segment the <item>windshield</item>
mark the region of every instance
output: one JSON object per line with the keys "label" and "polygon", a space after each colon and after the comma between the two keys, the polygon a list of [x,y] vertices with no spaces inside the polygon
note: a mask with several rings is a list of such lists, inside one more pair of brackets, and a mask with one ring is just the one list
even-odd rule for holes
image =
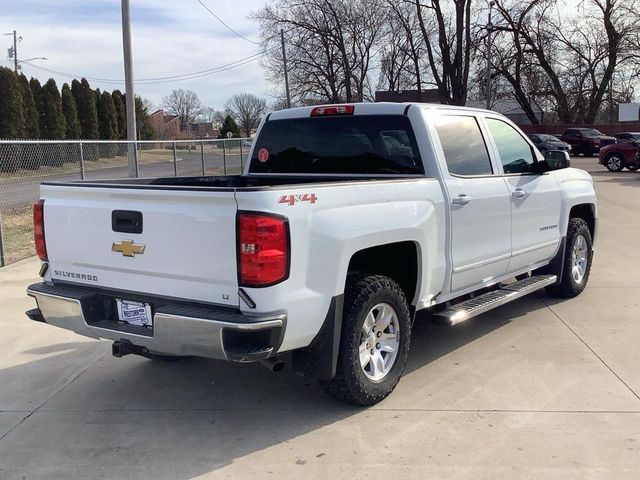
{"label": "windshield", "polygon": [[595,129],[583,129],[582,132],[583,136],[602,136],[603,134],[597,130]]}
{"label": "windshield", "polygon": [[558,138],[552,135],[544,134],[540,134],[542,135],[538,135],[539,139],[544,142],[555,142],[560,141]]}
{"label": "windshield", "polygon": [[335,116],[288,119],[267,121],[255,142],[249,173],[349,174],[423,174],[424,170],[413,131],[409,119],[401,115],[361,115],[357,116]]}

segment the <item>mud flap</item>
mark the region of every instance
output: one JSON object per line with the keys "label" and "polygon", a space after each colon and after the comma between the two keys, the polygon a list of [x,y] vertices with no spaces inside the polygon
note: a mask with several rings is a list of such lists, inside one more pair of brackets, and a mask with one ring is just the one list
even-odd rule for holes
{"label": "mud flap", "polygon": [[344,295],[340,295],[332,298],[326,317],[320,330],[308,347],[294,351],[292,354],[293,366],[297,373],[307,377],[323,380],[330,380],[335,377],[340,343]]}

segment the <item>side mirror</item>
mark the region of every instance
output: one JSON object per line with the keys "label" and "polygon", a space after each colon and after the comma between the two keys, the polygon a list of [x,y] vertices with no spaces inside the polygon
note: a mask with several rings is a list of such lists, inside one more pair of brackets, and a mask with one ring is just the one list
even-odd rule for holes
{"label": "side mirror", "polygon": [[545,152],[544,157],[544,162],[547,166],[549,171],[562,169],[570,167],[570,157],[568,152],[559,150],[550,150]]}

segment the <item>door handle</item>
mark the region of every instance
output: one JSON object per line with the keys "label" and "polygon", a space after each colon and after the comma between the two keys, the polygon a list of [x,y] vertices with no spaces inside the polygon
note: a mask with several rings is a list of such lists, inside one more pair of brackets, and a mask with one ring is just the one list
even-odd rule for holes
{"label": "door handle", "polygon": [[516,199],[522,199],[526,198],[529,194],[524,190],[520,188],[516,188],[512,193],[512,197]]}
{"label": "door handle", "polygon": [[462,206],[468,204],[471,200],[471,196],[470,196],[466,194],[461,194],[455,198],[451,200],[452,205]]}

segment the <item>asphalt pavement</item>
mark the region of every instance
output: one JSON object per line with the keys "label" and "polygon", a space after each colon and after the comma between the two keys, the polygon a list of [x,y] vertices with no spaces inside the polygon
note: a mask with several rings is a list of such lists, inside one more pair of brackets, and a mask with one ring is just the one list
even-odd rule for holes
{"label": "asphalt pavement", "polygon": [[640,236],[640,173],[610,173],[597,164],[597,159],[579,158],[572,163],[593,173],[600,204],[600,227],[590,284],[579,298],[559,301],[542,293],[512,303],[452,328],[433,326],[423,314],[416,320],[406,374],[390,398],[371,408],[347,407],[326,396],[314,382],[295,375],[289,367],[274,375],[259,365],[227,364],[198,358],[165,364],[137,357],[112,358],[108,341],[94,341],[51,326],[30,321],[22,313],[35,305],[25,294],[26,285],[37,280],[38,261],[31,258],[0,270],[0,479],[192,479],[196,478],[353,479],[377,478],[446,479],[637,479],[640,468],[640,278],[634,240]]}

